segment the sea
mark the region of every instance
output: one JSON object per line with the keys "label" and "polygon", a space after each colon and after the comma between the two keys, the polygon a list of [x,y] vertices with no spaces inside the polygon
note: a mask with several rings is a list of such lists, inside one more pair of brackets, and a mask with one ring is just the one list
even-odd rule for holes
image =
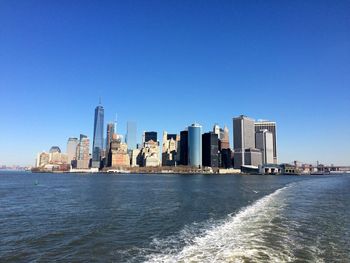
{"label": "sea", "polygon": [[0,262],[350,262],[350,175],[305,176],[214,175],[106,174],[53,174],[21,172],[0,172]]}

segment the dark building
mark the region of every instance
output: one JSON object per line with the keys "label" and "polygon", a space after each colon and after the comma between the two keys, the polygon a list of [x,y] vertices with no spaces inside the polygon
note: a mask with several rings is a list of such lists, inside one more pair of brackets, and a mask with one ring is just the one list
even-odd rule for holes
{"label": "dark building", "polygon": [[219,157],[218,150],[219,152],[218,141],[218,134],[211,132],[207,132],[209,133],[204,133],[202,136],[202,164],[203,166],[212,167],[219,167]]}
{"label": "dark building", "polygon": [[173,139],[175,142],[177,138],[177,134],[167,134],[167,140],[169,140]]}
{"label": "dark building", "polygon": [[151,132],[145,132],[145,142],[147,142],[151,140],[154,140],[152,141],[157,142],[157,132],[153,131],[149,131]]}
{"label": "dark building", "polygon": [[233,167],[232,156],[232,152],[230,148],[226,148],[228,149],[222,149],[220,155],[221,159],[221,163],[220,166],[224,168],[228,169]]}
{"label": "dark building", "polygon": [[180,134],[180,165],[188,165],[188,132],[187,130],[185,131],[181,131]]}

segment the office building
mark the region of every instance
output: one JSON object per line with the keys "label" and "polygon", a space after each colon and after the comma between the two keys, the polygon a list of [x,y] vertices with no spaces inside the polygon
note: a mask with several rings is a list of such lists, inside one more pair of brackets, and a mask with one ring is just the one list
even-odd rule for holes
{"label": "office building", "polygon": [[202,165],[202,126],[198,124],[192,124],[192,125],[188,127],[188,165],[190,166],[197,167],[201,167]]}
{"label": "office building", "polygon": [[130,165],[130,158],[127,149],[127,145],[120,140],[122,139],[113,139],[111,142],[109,153],[110,166],[115,168],[118,167],[129,167]]}
{"label": "office building", "polygon": [[204,133],[202,136],[202,165],[206,167],[219,167],[219,149],[218,144],[219,140],[218,138],[218,134],[217,134],[213,132],[207,132],[209,133]]}
{"label": "office building", "polygon": [[182,165],[188,165],[188,131],[186,130],[180,132],[180,140],[178,152],[180,154],[179,159],[179,164]]}
{"label": "office building", "polygon": [[90,155],[89,150],[90,146],[90,142],[89,138],[85,135],[81,134],[79,143],[77,147],[77,168],[80,169],[87,169],[89,168],[90,160]]}
{"label": "office building", "polygon": [[233,127],[234,149],[234,169],[240,169],[242,165],[248,165],[248,162],[245,161],[245,154],[244,154],[246,149],[255,149],[255,133],[254,120],[245,116],[241,115],[233,119]]}
{"label": "office building", "polygon": [[110,154],[109,156],[111,142],[112,142],[114,134],[115,134],[115,123],[112,122],[107,124],[107,128],[106,145],[106,152],[105,156],[106,156],[105,162],[105,166],[109,167],[110,165],[111,167]]}
{"label": "office building", "polygon": [[103,132],[104,126],[104,108],[100,105],[95,108],[94,122],[93,143],[92,167],[95,168],[100,168],[101,164],[101,161],[104,148]]}
{"label": "office building", "polygon": [[79,142],[78,138],[69,138],[67,144],[67,160],[69,165],[73,164],[72,163],[72,161],[76,161],[77,159],[77,147],[79,143]]}
{"label": "office building", "polygon": [[131,150],[130,154],[131,158],[130,156],[131,166],[134,167],[138,167],[142,165],[142,161],[140,157],[141,157],[140,154],[140,149],[135,149]]}
{"label": "office building", "polygon": [[220,135],[220,131],[221,129],[219,125],[217,124],[216,123],[213,127],[213,133],[217,134],[218,135],[218,139],[221,139]]}
{"label": "office building", "polygon": [[266,129],[255,132],[257,133],[256,134],[256,148],[261,150],[262,156],[262,163],[265,164],[273,164],[274,162],[274,158],[273,153],[274,155],[273,142],[273,134]]}
{"label": "office building", "polygon": [[43,167],[48,164],[49,164],[49,153],[43,152],[39,153],[38,153],[36,161],[36,167],[38,168]]}
{"label": "office building", "polygon": [[126,142],[129,150],[133,150],[137,148],[137,127],[135,122],[129,122],[131,121],[127,122],[127,127]]}
{"label": "office building", "polygon": [[256,122],[255,123],[255,132],[259,132],[261,130],[265,130],[265,129],[272,133],[273,137],[273,163],[277,164],[278,163],[277,148],[277,133],[276,122],[260,120]]}
{"label": "office building", "polygon": [[233,153],[231,149],[229,148],[223,148],[225,149],[221,149],[220,154],[221,161],[220,166],[223,168],[229,169],[233,167],[232,158]]}
{"label": "office building", "polygon": [[229,130],[226,125],[223,130],[222,128],[220,139],[219,151],[220,150],[224,149],[228,149],[230,148],[229,137]]}
{"label": "office building", "polygon": [[140,152],[140,159],[142,163],[142,166],[147,167],[151,167],[160,166],[159,153],[159,147],[158,142],[153,141],[153,139],[152,139],[147,142],[144,143],[143,147]]}
{"label": "office building", "polygon": [[163,133],[162,152],[162,165],[165,166],[175,166],[176,164],[176,159],[178,143],[180,139],[178,135],[176,134],[168,134],[165,130]]}

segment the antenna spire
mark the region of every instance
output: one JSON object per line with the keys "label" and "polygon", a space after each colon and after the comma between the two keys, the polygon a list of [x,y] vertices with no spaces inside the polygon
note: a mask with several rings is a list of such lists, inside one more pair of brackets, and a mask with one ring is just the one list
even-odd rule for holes
{"label": "antenna spire", "polygon": [[115,119],[115,120],[114,124],[115,122],[114,127],[115,125],[114,129],[116,134],[117,134],[117,116],[118,116],[116,112]]}
{"label": "antenna spire", "polygon": [[101,102],[101,95],[99,98],[99,105],[103,104]]}

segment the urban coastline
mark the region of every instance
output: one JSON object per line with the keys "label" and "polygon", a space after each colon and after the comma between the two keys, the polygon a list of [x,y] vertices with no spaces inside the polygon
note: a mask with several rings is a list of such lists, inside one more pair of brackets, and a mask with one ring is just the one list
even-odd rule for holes
{"label": "urban coastline", "polygon": [[214,125],[212,131],[203,133],[201,124],[194,123],[178,133],[180,134],[163,132],[161,148],[157,132],[153,131],[144,131],[142,135],[142,142],[137,144],[137,127],[135,122],[127,122],[127,126],[125,138],[117,132],[117,118],[112,122],[108,123],[106,129],[106,137],[104,137],[104,107],[100,104],[95,108],[93,134],[92,151],[90,151],[90,139],[82,133],[79,138],[71,137],[68,140],[65,154],[58,146],[52,146],[48,152],[43,151],[37,154],[36,165],[28,170],[41,173],[122,173],[145,174],[244,174],[281,175],[298,175],[305,174],[316,175],[336,173],[345,173],[350,171],[350,166],[340,166],[317,164],[306,164],[295,161],[291,163],[278,163],[277,152],[277,130],[275,121],[257,120],[241,115],[233,118],[233,148],[230,147],[229,129],[226,125],[222,129],[218,124]]}

